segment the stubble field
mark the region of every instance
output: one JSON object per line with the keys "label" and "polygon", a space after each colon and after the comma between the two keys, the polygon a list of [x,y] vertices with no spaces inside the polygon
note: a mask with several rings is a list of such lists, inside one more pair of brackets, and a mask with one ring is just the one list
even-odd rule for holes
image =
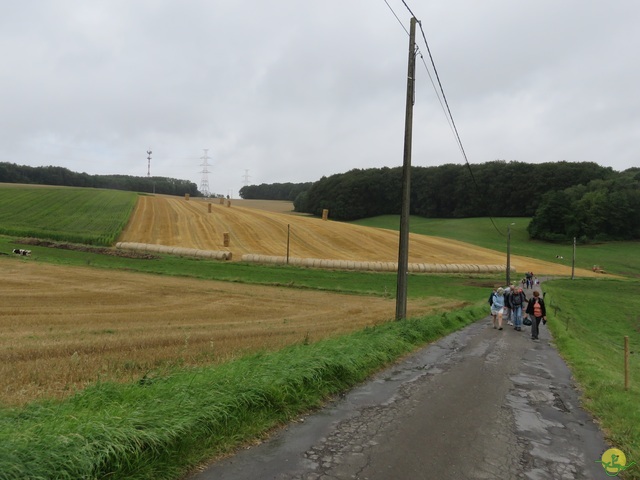
{"label": "stubble field", "polygon": [[[367,227],[304,216],[290,214],[291,202],[244,200],[231,200],[231,206],[221,205],[216,199],[210,202],[199,199],[186,200],[167,196],[146,196],[140,198],[131,220],[120,237],[120,241],[232,252],[234,260],[239,260],[243,254],[255,254],[271,256],[285,256],[287,251],[287,238],[289,233],[289,253],[291,257],[380,262],[396,262],[398,255],[398,233],[390,230]],[[409,263],[496,265],[505,265],[505,254],[449,239],[412,234],[410,238]],[[511,264],[518,272],[533,271],[540,274],[557,275],[571,275],[571,267],[512,255]],[[223,246],[224,232],[229,234],[229,247]],[[593,272],[581,271],[581,276],[591,276]],[[211,202],[211,213],[207,208]]]}
{"label": "stubble field", "polygon": [[[39,398],[67,396],[98,380],[134,381],[172,367],[220,362],[251,351],[275,349],[296,342],[314,341],[390,320],[394,317],[395,300],[271,287],[265,287],[77,267],[47,265],[29,259],[0,257],[0,401],[7,405],[21,405]],[[214,204],[209,214],[207,202],[164,197],[141,197],[135,212],[120,240],[216,250],[222,249],[223,232],[230,233],[230,248],[236,259],[244,253],[284,255],[288,224],[292,230],[291,255],[303,257],[392,261],[397,254],[397,233],[288,214],[285,203],[240,206],[237,200],[230,206]],[[411,239],[410,262],[501,264],[501,254],[458,242],[417,236]],[[408,316],[429,313],[435,309],[460,307],[461,303],[434,298],[408,302]],[[518,269],[563,275],[562,266],[515,258],[511,261]]]}

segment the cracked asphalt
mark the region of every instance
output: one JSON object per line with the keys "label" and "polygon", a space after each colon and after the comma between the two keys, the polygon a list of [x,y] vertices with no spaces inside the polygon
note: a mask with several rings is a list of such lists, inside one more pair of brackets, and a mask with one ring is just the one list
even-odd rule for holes
{"label": "cracked asphalt", "polygon": [[580,406],[579,393],[565,364],[553,346],[549,330],[541,325],[540,341],[531,341],[529,326],[518,332],[507,326],[501,331],[492,328],[490,318],[485,318],[418,351],[315,413],[303,418],[276,433],[267,441],[214,464],[189,478],[193,480],[295,480],[484,479],[576,480],[609,478],[598,461],[609,447],[594,421]]}

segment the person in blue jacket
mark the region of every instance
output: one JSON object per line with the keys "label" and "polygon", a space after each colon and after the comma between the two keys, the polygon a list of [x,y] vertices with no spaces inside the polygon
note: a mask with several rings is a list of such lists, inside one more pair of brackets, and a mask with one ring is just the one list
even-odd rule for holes
{"label": "person in blue jacket", "polygon": [[504,302],[504,289],[501,287],[497,289],[496,293],[493,298],[493,302],[491,308],[491,312],[493,319],[493,329],[497,328],[501,331],[503,329],[502,324],[502,318],[503,316],[505,303]]}

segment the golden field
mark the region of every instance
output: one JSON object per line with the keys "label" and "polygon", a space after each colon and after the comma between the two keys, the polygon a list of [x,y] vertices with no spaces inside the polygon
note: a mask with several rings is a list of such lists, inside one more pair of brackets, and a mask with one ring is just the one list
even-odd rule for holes
{"label": "golden field", "polygon": [[[289,344],[316,340],[393,319],[395,300],[283,288],[259,286],[103,270],[86,267],[64,267],[33,262],[27,259],[0,257],[0,293],[3,297],[0,318],[0,398],[4,404],[20,404],[42,397],[62,397],[98,379],[128,381],[140,379],[145,373],[176,365],[198,365],[226,360],[246,352],[264,349],[276,349]],[[457,306],[442,300],[433,299],[422,302],[409,302],[408,315],[426,313],[436,308]]]}
{"label": "golden field", "polygon": [[[305,216],[291,214],[292,203],[288,202],[245,200],[231,200],[231,206],[223,205],[216,200],[190,199],[166,196],[145,196],[140,198],[131,220],[120,237],[119,241],[231,252],[235,261],[245,254],[255,254],[271,256],[285,256],[287,251],[287,236],[290,231],[290,257],[381,262],[396,262],[398,255],[398,233],[390,230],[366,227]],[[504,253],[475,246],[449,239],[411,234],[408,263],[495,265],[505,265]],[[511,264],[518,272],[533,271],[541,275],[570,275],[572,270],[568,266],[512,255]],[[225,232],[229,235],[229,247],[225,247],[223,241]],[[593,276],[593,272],[581,270],[580,276]]]}
{"label": "golden field", "polygon": [[[250,351],[279,348],[296,342],[311,341],[359,329],[394,318],[395,300],[272,287],[264,287],[79,267],[66,267],[39,263],[30,258],[0,257],[0,401],[6,405],[21,405],[38,398],[66,396],[97,380],[133,381],[177,365],[200,365],[223,361]],[[396,261],[398,233],[289,214],[288,202],[259,202],[231,200],[231,207],[212,202],[211,213],[206,201],[158,196],[143,196],[120,240],[223,251],[223,233],[229,233],[234,260],[246,253],[285,255],[288,227],[291,232],[291,256],[379,261]],[[410,244],[410,262],[496,264],[504,263],[500,253],[449,240],[413,235]],[[541,274],[568,274],[561,266],[513,256],[512,263],[519,271],[532,270]],[[408,302],[408,316],[462,305],[436,298]]]}

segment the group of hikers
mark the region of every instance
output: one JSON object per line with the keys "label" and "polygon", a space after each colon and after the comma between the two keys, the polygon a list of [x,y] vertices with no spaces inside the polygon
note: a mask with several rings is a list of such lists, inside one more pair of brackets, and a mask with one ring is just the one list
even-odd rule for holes
{"label": "group of hikers", "polygon": [[522,279],[521,283],[523,287],[528,289],[535,288],[533,287],[539,285],[539,280],[534,276],[533,272],[527,272],[524,278]]}
{"label": "group of hikers", "polygon": [[[511,285],[504,288],[502,287],[494,288],[488,300],[490,306],[493,326],[494,329],[502,330],[504,320],[517,331],[522,331],[522,325],[531,325],[531,339],[538,340],[540,322],[546,323],[546,309],[544,301],[538,290],[533,290],[533,296],[528,300],[525,294],[523,288]],[[528,317],[523,317],[523,311]]]}

